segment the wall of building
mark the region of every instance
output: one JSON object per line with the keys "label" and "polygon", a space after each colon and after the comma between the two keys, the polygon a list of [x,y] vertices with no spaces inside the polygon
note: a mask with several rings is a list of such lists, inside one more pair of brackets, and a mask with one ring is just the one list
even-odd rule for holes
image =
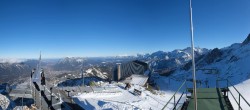
{"label": "wall of building", "polygon": [[144,73],[147,69],[145,66],[145,65],[140,64],[133,61],[133,62],[124,63],[120,64],[120,75],[118,74],[119,72],[119,66],[118,66],[119,64],[115,67],[113,76],[113,80],[117,81],[123,79],[132,75],[133,74],[144,74]]}

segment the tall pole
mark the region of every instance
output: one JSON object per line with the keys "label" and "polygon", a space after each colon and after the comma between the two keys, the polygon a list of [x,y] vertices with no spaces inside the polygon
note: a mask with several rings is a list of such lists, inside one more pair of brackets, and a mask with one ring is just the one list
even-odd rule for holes
{"label": "tall pole", "polygon": [[82,85],[84,88],[84,74],[83,69],[81,69],[82,77]]}
{"label": "tall pole", "polygon": [[192,66],[193,80],[193,88],[194,102],[194,110],[197,110],[197,101],[196,86],[196,77],[195,72],[196,68],[195,70],[195,65],[194,50],[194,42],[193,31],[193,27],[192,12],[192,4],[191,0],[190,1],[190,22],[191,36],[191,41],[192,55]]}
{"label": "tall pole", "polygon": [[23,95],[22,97],[22,110],[23,110]]}

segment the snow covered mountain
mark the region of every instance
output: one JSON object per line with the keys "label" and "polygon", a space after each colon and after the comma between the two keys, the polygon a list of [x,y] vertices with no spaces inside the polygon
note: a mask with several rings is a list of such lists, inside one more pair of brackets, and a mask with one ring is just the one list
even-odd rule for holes
{"label": "snow covered mountain", "polygon": [[[35,68],[38,62],[38,60],[30,60],[32,59],[26,60],[11,60],[11,61],[7,59],[8,60],[1,60],[5,62],[0,63],[0,82],[5,82],[12,83],[14,80],[14,82],[19,81],[16,79],[22,79],[26,77],[30,76],[30,73],[33,68]],[[46,65],[46,63],[44,62],[41,64]]]}
{"label": "snow covered mountain", "polygon": [[109,77],[107,72],[100,72],[103,71],[98,68],[88,68],[90,69],[86,70],[85,76],[96,76],[103,79],[108,79],[108,77]]}
{"label": "snow covered mountain", "polygon": [[[151,54],[147,54],[143,55],[138,54],[138,59],[142,60],[147,62],[152,70],[161,71],[160,73],[164,73],[165,70],[170,70],[178,67],[183,65],[187,63],[191,60],[191,49],[189,46],[188,48],[182,49],[177,49],[170,52],[168,52],[158,51]],[[195,56],[198,57],[205,54],[209,52],[209,50],[205,48],[197,48],[199,47],[195,48]]]}
{"label": "snow covered mountain", "polygon": [[[86,66],[101,65],[105,63],[106,64],[112,64],[109,66],[114,66],[114,64],[124,62],[126,62],[134,60],[138,60],[138,59],[146,62],[149,63],[150,67],[156,70],[163,69],[165,69],[177,67],[186,63],[191,59],[191,49],[189,46],[188,48],[182,49],[178,49],[171,52],[167,52],[159,51],[149,54],[137,54],[137,56],[120,56],[96,58],[92,58],[72,57],[67,57],[63,59],[61,59],[58,63],[54,65],[54,69],[57,70],[71,70],[69,71],[78,70],[83,66]],[[203,48],[195,48],[195,55],[198,56],[205,54],[210,50]]]}
{"label": "snow covered mountain", "polygon": [[[232,44],[232,45],[221,49],[215,48],[207,53],[197,58],[196,59],[197,79],[202,81],[207,80],[209,80],[215,82],[214,80],[217,79],[229,79],[233,84],[237,84],[242,82],[248,79],[250,79],[250,68],[248,67],[250,60],[250,33],[247,38],[242,42],[244,43],[238,43]],[[175,69],[172,73],[172,77],[184,78],[186,77],[191,79],[192,78],[191,69],[191,61],[186,64]],[[218,72],[210,71],[205,71],[200,69],[213,69],[217,71]],[[215,86],[214,83],[211,85]]]}
{"label": "snow covered mountain", "polygon": [[70,71],[79,69],[79,67],[80,69],[82,65],[85,60],[85,58],[79,57],[73,57],[69,58],[71,57],[67,57],[63,59],[62,59],[57,63],[53,66],[54,70],[70,70]]}
{"label": "snow covered mountain", "polygon": [[3,82],[10,82],[16,79],[13,78],[18,78],[20,76],[26,76],[30,75],[30,71],[32,70],[31,66],[28,65],[23,63],[0,63],[0,81]]}

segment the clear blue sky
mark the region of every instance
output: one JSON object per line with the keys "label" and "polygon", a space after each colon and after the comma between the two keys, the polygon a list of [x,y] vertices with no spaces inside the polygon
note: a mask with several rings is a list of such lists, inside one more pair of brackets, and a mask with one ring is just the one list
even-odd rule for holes
{"label": "clear blue sky", "polygon": [[[167,51],[171,51],[175,49],[181,49],[190,46],[189,10],[189,0],[97,0],[8,0],[0,0],[0,58],[37,58],[41,50],[45,58],[73,56],[109,56],[152,52],[160,50]],[[250,32],[250,0],[193,0],[193,12],[194,28],[195,46],[197,46],[211,49],[217,47],[221,48],[236,43],[242,42]]]}

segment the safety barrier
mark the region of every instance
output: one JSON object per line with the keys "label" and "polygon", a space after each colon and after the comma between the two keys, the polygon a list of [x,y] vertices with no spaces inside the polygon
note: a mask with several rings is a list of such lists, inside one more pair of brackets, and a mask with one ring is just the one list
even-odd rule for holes
{"label": "safety barrier", "polygon": [[[227,93],[227,97],[228,96],[228,92],[229,92],[231,96],[232,96],[234,100],[237,104],[238,106],[238,110],[243,110],[241,106],[241,100],[242,98],[244,102],[245,101],[246,104],[250,107],[249,101],[248,103],[247,101],[243,96],[235,87],[228,79],[218,79],[220,80],[216,80],[216,87],[219,88],[219,82],[224,81],[226,81],[227,84],[226,87],[228,90]],[[236,98],[233,94],[230,89],[228,89],[229,86],[230,86],[237,92],[239,97],[238,100],[238,102]]]}
{"label": "safety barrier", "polygon": [[176,95],[181,89],[185,84],[186,82],[186,80],[185,80],[175,93],[173,95],[170,99],[164,106],[162,109],[163,110],[164,110],[173,98],[174,102],[174,105],[173,110],[176,110],[176,108],[180,100],[185,92],[183,91],[180,97],[176,103]]}

